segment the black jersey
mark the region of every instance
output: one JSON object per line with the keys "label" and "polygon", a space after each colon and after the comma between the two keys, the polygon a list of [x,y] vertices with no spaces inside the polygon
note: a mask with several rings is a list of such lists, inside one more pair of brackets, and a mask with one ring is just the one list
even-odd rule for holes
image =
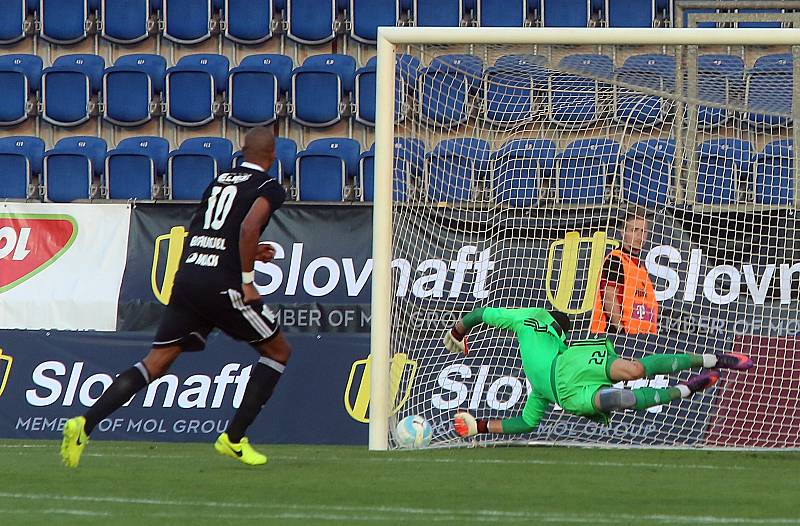
{"label": "black jersey", "polygon": [[264,172],[246,167],[238,167],[216,177],[204,192],[201,202],[192,219],[184,246],[182,261],[175,281],[176,285],[224,290],[230,287],[237,288],[241,285],[241,264],[239,250],[240,226],[257,198],[264,197],[270,202],[272,214],[282,205],[286,197],[285,191],[279,183]]}

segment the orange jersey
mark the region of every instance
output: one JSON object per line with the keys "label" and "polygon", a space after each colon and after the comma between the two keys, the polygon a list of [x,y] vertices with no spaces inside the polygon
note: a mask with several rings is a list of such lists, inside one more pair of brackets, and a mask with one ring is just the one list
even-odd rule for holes
{"label": "orange jersey", "polygon": [[[622,309],[622,316],[621,321],[624,332],[628,334],[657,334],[657,321],[658,305],[656,300],[654,288],[645,268],[641,267],[635,259],[620,250],[613,250],[606,258],[606,262],[612,257],[618,258],[622,265],[623,271],[623,293],[621,297]],[[598,289],[592,320],[591,333],[606,333],[608,320],[603,308],[603,296],[606,283],[604,281]]]}

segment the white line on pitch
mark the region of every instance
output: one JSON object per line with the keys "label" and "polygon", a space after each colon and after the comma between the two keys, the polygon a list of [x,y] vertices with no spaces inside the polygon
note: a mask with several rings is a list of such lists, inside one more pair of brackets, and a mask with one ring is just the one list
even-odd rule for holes
{"label": "white line on pitch", "polygon": [[[0,492],[0,498],[50,501],[89,502],[112,504],[130,504],[172,507],[177,506],[260,510],[274,510],[298,518],[315,515],[344,520],[350,520],[352,516],[375,515],[377,520],[383,520],[379,517],[387,516],[396,520],[399,514],[423,516],[428,520],[456,519],[460,522],[469,522],[510,521],[569,522],[585,524],[598,523],[611,523],[623,521],[647,521],[660,523],[717,524],[800,525],[800,518],[760,518],[701,516],[616,514],[611,515],[595,514],[568,514],[544,512],[519,512],[496,510],[480,510],[369,506],[292,505],[281,504],[168,500],[156,499],[16,493]],[[173,509],[169,513],[176,513]]]}

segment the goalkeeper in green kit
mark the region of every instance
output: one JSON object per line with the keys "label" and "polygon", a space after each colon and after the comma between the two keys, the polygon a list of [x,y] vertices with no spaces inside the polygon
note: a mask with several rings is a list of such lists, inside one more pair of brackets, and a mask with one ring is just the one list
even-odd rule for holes
{"label": "goalkeeper in green kit", "polygon": [[[459,436],[468,437],[481,433],[528,433],[535,429],[551,404],[556,403],[566,412],[607,424],[611,411],[630,409],[640,410],[688,397],[715,384],[720,378],[719,368],[746,370],[754,366],[747,356],[735,353],[699,354],[654,354],[638,360],[627,360],[619,357],[610,341],[604,337],[576,341],[568,345],[567,338],[570,328],[569,318],[563,313],[536,308],[509,309],[499,308],[477,308],[469,313],[444,336],[444,347],[451,352],[467,354],[468,349],[466,336],[470,330],[481,323],[512,331],[516,334],[524,372],[533,387],[520,417],[501,419],[478,420],[465,411],[454,414],[454,429]],[[681,371],[701,366],[704,370],[674,387],[624,389],[612,388],[614,383]]]}

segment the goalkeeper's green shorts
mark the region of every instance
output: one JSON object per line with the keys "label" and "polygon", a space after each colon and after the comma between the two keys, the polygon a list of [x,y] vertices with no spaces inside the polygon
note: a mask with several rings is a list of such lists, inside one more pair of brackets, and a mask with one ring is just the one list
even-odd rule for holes
{"label": "goalkeeper's green shorts", "polygon": [[560,406],[567,412],[582,416],[586,416],[598,421],[607,422],[607,415],[597,410],[594,405],[594,396],[600,388],[611,386],[614,382],[610,378],[610,368],[613,361],[619,358],[611,342],[606,338],[598,338],[574,342],[558,356],[555,372],[555,383]]}

